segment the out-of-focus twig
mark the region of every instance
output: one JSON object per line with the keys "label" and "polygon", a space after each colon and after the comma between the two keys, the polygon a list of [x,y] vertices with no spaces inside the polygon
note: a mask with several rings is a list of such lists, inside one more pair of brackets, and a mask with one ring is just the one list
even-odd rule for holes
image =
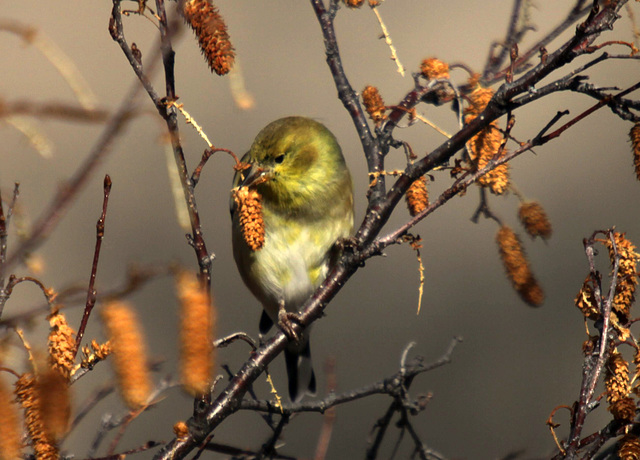
{"label": "out-of-focus twig", "polygon": [[13,33],[19,36],[27,43],[37,48],[51,63],[63,77],[74,93],[78,101],[85,110],[90,111],[94,110],[97,106],[97,99],[89,85],[73,62],[68,56],[52,39],[36,28],[20,23],[14,20],[0,20],[0,30]]}

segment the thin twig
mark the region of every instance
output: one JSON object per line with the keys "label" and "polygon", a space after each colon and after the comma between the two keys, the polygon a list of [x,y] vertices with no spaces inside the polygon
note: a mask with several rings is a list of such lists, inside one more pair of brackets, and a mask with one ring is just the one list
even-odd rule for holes
{"label": "thin twig", "polygon": [[96,225],[96,240],[92,265],[85,307],[82,319],[77,333],[74,358],[78,353],[91,312],[96,302],[97,293],[95,289],[95,282],[102,241],[104,237],[106,216],[109,197],[112,185],[112,182],[109,175],[105,175],[103,186],[103,198],[102,211]]}

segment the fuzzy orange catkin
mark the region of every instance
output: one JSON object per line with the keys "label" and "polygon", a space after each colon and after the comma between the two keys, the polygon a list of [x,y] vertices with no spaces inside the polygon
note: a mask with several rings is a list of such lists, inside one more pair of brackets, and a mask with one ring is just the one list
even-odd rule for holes
{"label": "fuzzy orange catkin", "polygon": [[[477,170],[482,169],[499,153],[503,140],[503,136],[498,127],[497,121],[494,121],[468,141],[467,148],[470,158]],[[482,186],[488,188],[493,193],[497,195],[503,194],[507,191],[509,184],[509,172],[507,163],[503,163],[479,178],[477,182]],[[465,110],[465,123],[468,124],[476,118],[484,109],[494,94],[493,90],[489,88],[484,88],[478,85],[468,96],[470,104]]]}
{"label": "fuzzy orange catkin", "polygon": [[16,406],[12,400],[13,398],[11,393],[5,385],[4,381],[0,379],[0,460],[13,460],[21,458],[21,451],[22,447],[21,438],[22,434]]}
{"label": "fuzzy orange catkin", "polygon": [[38,395],[36,379],[34,373],[25,373],[15,382],[15,393],[17,401],[21,404],[24,412],[24,421],[29,439],[32,445],[37,460],[59,460],[58,449],[53,439],[46,431],[42,417],[41,406]]}
{"label": "fuzzy orange catkin", "polygon": [[214,365],[215,351],[213,344],[215,321],[215,309],[208,293],[203,287],[195,274],[184,269],[176,275],[176,284],[179,298],[181,323],[180,330],[180,355],[181,377],[182,384],[186,391],[194,396],[206,394],[209,390]]}
{"label": "fuzzy orange catkin", "polygon": [[74,331],[68,324],[64,315],[57,306],[49,317],[50,329],[48,342],[49,360],[50,366],[54,369],[67,381],[69,380],[74,366],[75,344]]}
{"label": "fuzzy orange catkin", "polygon": [[232,191],[232,194],[238,210],[239,216],[239,222],[242,229],[245,240],[250,248],[254,251],[261,249],[265,240],[265,232],[264,221],[262,215],[261,195],[256,190],[245,187],[241,187]]}
{"label": "fuzzy orange catkin", "polygon": [[386,111],[383,99],[376,87],[369,85],[362,90],[362,98],[365,109],[373,122],[377,124],[386,119],[385,111]]}
{"label": "fuzzy orange catkin", "polygon": [[607,362],[606,368],[605,379],[604,379],[607,397],[607,401],[611,405],[621,400],[627,396],[631,390],[629,376],[629,366],[620,353],[614,350],[611,354]]}
{"label": "fuzzy orange catkin", "polygon": [[508,277],[512,283],[514,288],[525,302],[532,306],[540,306],[544,299],[544,294],[533,274],[529,266],[522,244],[517,236],[510,227],[503,225],[499,230],[496,236],[496,240],[498,244],[501,259]]}
{"label": "fuzzy orange catkin", "polygon": [[181,4],[181,10],[184,18],[196,34],[202,54],[206,57],[209,67],[212,71],[219,75],[224,75],[228,73],[233,66],[235,59],[235,53],[227,30],[227,26],[224,20],[210,0],[183,0]]}
{"label": "fuzzy orange catkin", "polygon": [[534,238],[538,236],[545,240],[551,237],[552,231],[552,227],[545,211],[541,204],[535,201],[527,201],[520,204],[518,212],[518,216],[526,231],[530,236]]}
{"label": "fuzzy orange catkin", "polygon": [[109,340],[112,352],[113,366],[117,376],[120,391],[124,401],[130,409],[137,410],[145,405],[150,394],[152,386],[147,365],[147,356],[143,333],[135,312],[131,306],[121,301],[112,301],[106,304],[102,312],[102,318]]}
{"label": "fuzzy orange catkin", "polygon": [[[616,288],[612,307],[617,313],[625,318],[629,317],[631,305],[635,300],[635,292],[638,281],[637,263],[640,256],[636,251],[635,245],[627,239],[624,233],[614,232],[615,248],[619,257],[619,264],[616,282]],[[613,245],[610,239],[606,238],[604,243],[609,252],[610,264],[615,264],[615,254]]]}
{"label": "fuzzy orange catkin", "polygon": [[54,439],[60,440],[67,432],[69,428],[69,421],[71,413],[71,405],[70,390],[67,379],[56,368],[45,366],[45,370],[37,376],[37,385],[38,399],[41,405],[41,415],[45,431]]}
{"label": "fuzzy orange catkin", "polygon": [[427,186],[427,180],[425,176],[421,176],[412,183],[406,193],[406,201],[411,216],[415,216],[427,208],[429,201]]}

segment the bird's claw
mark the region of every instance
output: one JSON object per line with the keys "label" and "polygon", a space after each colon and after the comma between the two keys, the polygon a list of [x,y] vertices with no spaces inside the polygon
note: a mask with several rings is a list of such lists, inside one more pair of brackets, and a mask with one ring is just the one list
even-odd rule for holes
{"label": "bird's claw", "polygon": [[291,341],[298,342],[300,338],[298,333],[294,330],[293,325],[295,323],[300,324],[300,318],[298,314],[291,312],[286,311],[284,308],[280,308],[278,312],[278,326],[287,337]]}

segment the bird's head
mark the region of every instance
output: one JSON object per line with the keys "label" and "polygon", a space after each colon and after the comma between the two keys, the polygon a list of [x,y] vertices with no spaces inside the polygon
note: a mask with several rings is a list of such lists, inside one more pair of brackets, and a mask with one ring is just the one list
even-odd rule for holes
{"label": "bird's head", "polygon": [[249,151],[242,160],[251,166],[248,170],[242,171],[237,186],[254,186],[262,194],[263,199],[273,204],[295,209],[305,206],[333,191],[347,178],[350,184],[349,174],[339,146],[334,136],[324,125],[305,117],[287,117],[275,121],[267,126],[258,134]]}

